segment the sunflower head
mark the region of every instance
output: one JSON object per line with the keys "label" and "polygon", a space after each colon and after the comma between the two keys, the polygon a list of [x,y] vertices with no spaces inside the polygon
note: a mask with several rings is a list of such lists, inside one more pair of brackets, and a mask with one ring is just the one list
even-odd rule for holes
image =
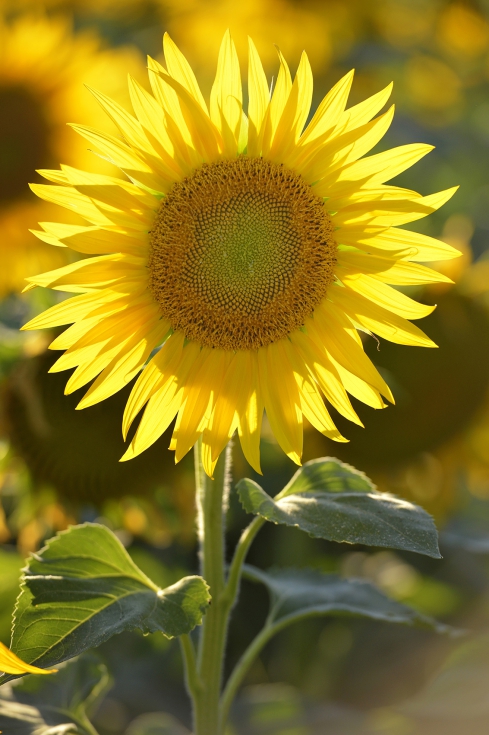
{"label": "sunflower head", "polygon": [[138,427],[123,458],[131,459],[153,444],[176,418],[170,445],[178,462],[202,435],[204,465],[209,475],[228,440],[236,430],[249,463],[260,472],[259,441],[264,410],[278,442],[289,457],[300,464],[304,418],[327,437],[344,442],[330,414],[330,407],[355,423],[361,423],[350,402],[349,394],[376,409],[393,400],[391,391],[364,352],[359,330],[402,344],[436,346],[410,320],[428,315],[434,308],[417,303],[394,287],[449,280],[420,263],[454,257],[459,253],[443,242],[398,227],[432,213],[451,197],[455,189],[427,196],[386,184],[432,149],[426,145],[407,145],[365,158],[389,128],[394,108],[378,115],[390,96],[391,86],[354,107],[346,108],[353,73],[346,74],[325,97],[307,125],[312,97],[312,71],[304,53],[293,81],[284,57],[279,53],[279,73],[272,93],[253,42],[249,40],[248,101],[245,113],[238,59],[230,33],[224,35],[208,106],[189,63],[166,34],[164,41],[166,68],[149,58],[150,93],[129,77],[133,115],[99,92],[94,95],[119,129],[120,138],[75,125],[75,129],[127,176],[124,180],[67,167],[43,173],[54,185],[32,185],[40,197],[73,210],[86,221],[76,226],[42,222],[41,239],[92,256],[66,267],[28,279],[29,287],[44,286],[76,294],[32,320],[26,329],[71,325],[50,346],[64,352],[50,370],[74,369],[65,389],[69,393],[91,384],[77,408],[88,407],[114,394],[139,374],[126,405],[123,421],[124,436],[142,411]]}

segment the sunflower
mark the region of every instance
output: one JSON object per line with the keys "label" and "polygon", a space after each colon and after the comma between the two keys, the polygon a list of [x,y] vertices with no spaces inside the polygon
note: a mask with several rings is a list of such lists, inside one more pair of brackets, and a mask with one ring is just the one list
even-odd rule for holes
{"label": "sunflower", "polygon": [[28,186],[34,168],[54,165],[61,157],[78,166],[86,165],[88,156],[85,145],[66,127],[66,114],[93,124],[101,123],[100,108],[80,95],[80,84],[103,77],[105,89],[122,101],[127,98],[122,93],[119,71],[129,66],[136,75],[142,66],[137,53],[131,50],[103,51],[99,39],[91,33],[73,34],[71,21],[64,17],[49,18],[41,13],[23,15],[8,23],[0,10],[0,106],[2,113],[0,120],[0,229],[2,233],[0,252],[2,267],[0,274],[0,296],[23,287],[25,277],[44,269],[67,264],[67,248],[52,248],[32,237],[27,228],[36,226],[39,219],[49,219],[56,216],[54,206],[41,203],[32,196]]}
{"label": "sunflower", "polygon": [[129,77],[134,116],[101,93],[93,93],[120,130],[121,138],[74,126],[101,154],[125,172],[128,181],[88,173],[66,166],[43,174],[56,185],[32,185],[39,197],[78,212],[89,224],[75,227],[44,222],[39,237],[95,257],[28,279],[29,287],[42,286],[76,294],[28,322],[28,330],[72,324],[50,346],[65,352],[51,368],[54,372],[75,368],[66,386],[67,394],[92,383],[77,407],[86,408],[117,392],[142,370],[128,398],[123,419],[123,435],[145,408],[123,461],[141,454],[176,420],[170,445],[178,462],[202,436],[202,457],[208,475],[236,429],[247,461],[260,472],[259,441],[264,410],[281,448],[296,464],[301,461],[304,418],[327,437],[343,442],[327,407],[360,424],[348,394],[379,410],[393,399],[391,391],[364,352],[358,331],[372,332],[395,343],[433,347],[434,343],[407,319],[423,318],[433,310],[392,287],[448,280],[419,262],[455,257],[458,251],[441,241],[397,227],[432,213],[450,198],[456,189],[426,196],[385,183],[423,157],[432,147],[424,144],[406,145],[361,159],[382,138],[392,120],[393,108],[375,118],[390,96],[391,86],[352,108],[345,109],[353,73],[346,74],[323,99],[308,125],[313,80],[308,58],[303,54],[293,83],[285,58],[279,53],[280,68],[272,95],[256,47],[249,42],[248,115],[243,110],[239,62],[230,34],[224,34],[208,108],[189,64],[166,34],[163,42],[167,69],[149,58],[150,93]]}

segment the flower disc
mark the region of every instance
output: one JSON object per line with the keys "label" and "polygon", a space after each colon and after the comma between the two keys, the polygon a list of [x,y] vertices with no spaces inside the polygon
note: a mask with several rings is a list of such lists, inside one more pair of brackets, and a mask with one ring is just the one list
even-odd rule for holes
{"label": "flower disc", "polygon": [[303,326],[306,319],[323,299],[332,280],[336,254],[332,220],[326,212],[323,199],[316,196],[309,185],[293,171],[260,158],[250,159],[243,156],[233,161],[223,161],[204,165],[191,176],[176,184],[162,201],[152,230],[149,265],[151,290],[164,318],[168,319],[173,329],[183,331],[186,338],[210,347],[228,350],[257,349],[285,337],[292,331]]}

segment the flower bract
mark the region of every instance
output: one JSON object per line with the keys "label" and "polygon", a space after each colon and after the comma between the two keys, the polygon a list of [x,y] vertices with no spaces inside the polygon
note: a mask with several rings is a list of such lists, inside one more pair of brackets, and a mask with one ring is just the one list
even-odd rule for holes
{"label": "flower bract", "polygon": [[400,227],[434,212],[452,196],[454,189],[426,196],[387,183],[432,150],[425,144],[405,145],[370,156],[365,156],[381,139],[392,121],[393,107],[380,114],[390,95],[391,85],[358,105],[346,108],[353,72],[343,77],[325,97],[309,120],[314,81],[306,53],[302,55],[294,80],[280,51],[278,75],[272,93],[253,41],[249,41],[248,102],[245,113],[238,57],[229,32],[220,47],[216,76],[207,105],[191,67],[167,34],[164,40],[166,68],[149,58],[150,93],[129,77],[133,115],[99,92],[93,93],[120,131],[118,138],[78,124],[75,128],[100,154],[124,171],[126,180],[67,167],[43,173],[54,185],[34,185],[33,190],[43,199],[64,206],[84,218],[85,225],[43,224],[38,236],[90,256],[74,264],[29,279],[29,287],[43,286],[75,294],[29,322],[28,329],[70,325],[50,346],[64,351],[51,370],[75,369],[67,383],[67,393],[91,384],[77,407],[89,407],[116,392],[139,374],[127,403],[122,425],[125,437],[136,419],[139,423],[123,459],[128,460],[147,449],[175,420],[171,444],[178,462],[202,435],[203,462],[209,476],[230,437],[237,431],[246,459],[260,472],[259,441],[264,411],[280,446],[293,461],[300,464],[304,418],[330,439],[345,441],[336,427],[329,408],[360,424],[349,395],[379,410],[394,399],[390,389],[364,352],[359,331],[402,344],[434,347],[433,343],[412,321],[433,311],[394,287],[449,280],[421,263],[455,257],[459,253],[446,243]]}

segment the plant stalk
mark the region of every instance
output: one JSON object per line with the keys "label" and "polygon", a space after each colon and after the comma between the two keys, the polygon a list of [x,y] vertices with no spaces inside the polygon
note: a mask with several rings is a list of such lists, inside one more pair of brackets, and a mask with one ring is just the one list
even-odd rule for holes
{"label": "plant stalk", "polygon": [[201,573],[209,586],[212,599],[202,625],[197,657],[197,673],[201,683],[201,689],[193,694],[194,714],[194,735],[221,735],[219,709],[229,607],[222,598],[225,581],[224,517],[229,489],[231,456],[231,447],[229,443],[223,458],[218,461],[213,480],[206,475],[202,463],[202,443],[200,439],[195,448],[196,489]]}

